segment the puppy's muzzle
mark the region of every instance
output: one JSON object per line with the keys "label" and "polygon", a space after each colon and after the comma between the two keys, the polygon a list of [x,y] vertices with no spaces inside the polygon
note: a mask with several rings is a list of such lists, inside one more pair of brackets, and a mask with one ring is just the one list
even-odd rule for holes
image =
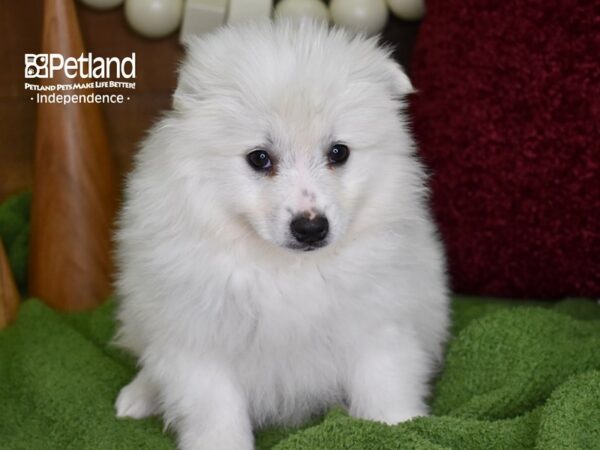
{"label": "puppy's muzzle", "polygon": [[326,217],[322,215],[316,215],[312,217],[302,216],[298,216],[291,221],[290,226],[292,236],[301,244],[304,246],[317,247],[323,245],[328,234],[329,230],[329,223]]}

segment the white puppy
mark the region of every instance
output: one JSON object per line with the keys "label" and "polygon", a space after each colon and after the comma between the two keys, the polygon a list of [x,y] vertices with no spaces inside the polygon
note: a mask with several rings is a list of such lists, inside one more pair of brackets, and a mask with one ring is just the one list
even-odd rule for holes
{"label": "white puppy", "polygon": [[346,405],[352,416],[393,424],[427,414],[428,383],[442,356],[449,318],[444,256],[426,205],[425,178],[403,115],[404,97],[412,90],[408,78],[376,41],[312,23],[265,22],[224,29],[189,44],[172,110],[154,126],[136,158],[136,166],[129,179],[117,239],[120,271],[117,286],[120,299],[118,343],[139,357],[140,373],[119,395],[116,405],[118,416],[142,417],[159,412],[176,429],[181,449],[240,450],[253,448],[253,428],[269,424],[295,424],[336,404]]}

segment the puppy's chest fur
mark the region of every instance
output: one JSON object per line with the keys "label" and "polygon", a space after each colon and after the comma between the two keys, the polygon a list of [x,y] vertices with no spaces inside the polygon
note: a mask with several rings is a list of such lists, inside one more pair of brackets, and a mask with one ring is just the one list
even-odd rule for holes
{"label": "puppy's chest fur", "polygon": [[344,401],[343,387],[352,359],[352,353],[362,339],[378,327],[392,320],[390,314],[373,299],[378,290],[365,276],[346,272],[343,265],[337,265],[337,271],[316,266],[292,267],[278,270],[247,267],[233,270],[219,282],[213,277],[211,291],[221,293],[221,301],[201,319],[204,349],[229,359],[228,363],[237,374],[247,398],[252,417],[257,424],[269,422],[299,423],[311,412]]}

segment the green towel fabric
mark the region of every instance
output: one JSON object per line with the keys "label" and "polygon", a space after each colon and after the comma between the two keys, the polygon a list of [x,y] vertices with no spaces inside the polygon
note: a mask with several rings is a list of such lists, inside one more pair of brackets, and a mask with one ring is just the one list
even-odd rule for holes
{"label": "green towel fabric", "polygon": [[[297,449],[378,449],[589,449],[600,448],[600,306],[594,301],[573,299],[554,304],[515,303],[486,299],[456,298],[453,302],[455,324],[445,367],[436,381],[431,401],[433,416],[393,426],[350,418],[339,408],[299,429],[273,428],[257,432],[257,448],[282,450]],[[134,361],[108,344],[114,329],[112,300],[93,312],[69,314],[55,312],[36,299],[24,301],[17,322],[0,333],[0,450],[175,449],[174,435],[163,431],[161,419],[132,420],[115,418],[113,404],[118,392],[135,374]]]}
{"label": "green towel fabric", "polygon": [[27,261],[29,246],[29,215],[31,203],[31,193],[27,192],[10,198],[6,201],[0,204],[0,238],[3,242],[17,285],[22,293],[25,292],[27,271]]}

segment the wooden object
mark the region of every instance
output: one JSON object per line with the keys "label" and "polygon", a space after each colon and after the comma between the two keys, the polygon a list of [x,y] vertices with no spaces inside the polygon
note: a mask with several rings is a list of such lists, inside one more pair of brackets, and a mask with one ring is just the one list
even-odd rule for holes
{"label": "wooden object", "polygon": [[19,300],[19,295],[8,261],[3,244],[0,238],[0,329],[4,328],[14,320],[18,312]]}
{"label": "wooden object", "polygon": [[224,24],[226,19],[228,4],[228,0],[186,0],[184,8],[180,37],[180,42],[185,43],[190,37],[204,34],[213,30]]}
{"label": "wooden object", "polygon": [[[54,307],[63,310],[78,310],[91,308],[101,303],[111,291],[111,226],[115,209],[116,185],[112,160],[99,105],[92,103],[68,104],[40,103],[38,109],[35,156],[29,272],[30,292]],[[44,0],[42,53],[59,53],[66,57],[78,57],[84,50],[73,0]],[[61,72],[56,72],[53,79],[40,80],[41,83],[66,84],[86,81],[78,78],[69,79]],[[90,89],[83,92],[68,92],[91,94]]]}

